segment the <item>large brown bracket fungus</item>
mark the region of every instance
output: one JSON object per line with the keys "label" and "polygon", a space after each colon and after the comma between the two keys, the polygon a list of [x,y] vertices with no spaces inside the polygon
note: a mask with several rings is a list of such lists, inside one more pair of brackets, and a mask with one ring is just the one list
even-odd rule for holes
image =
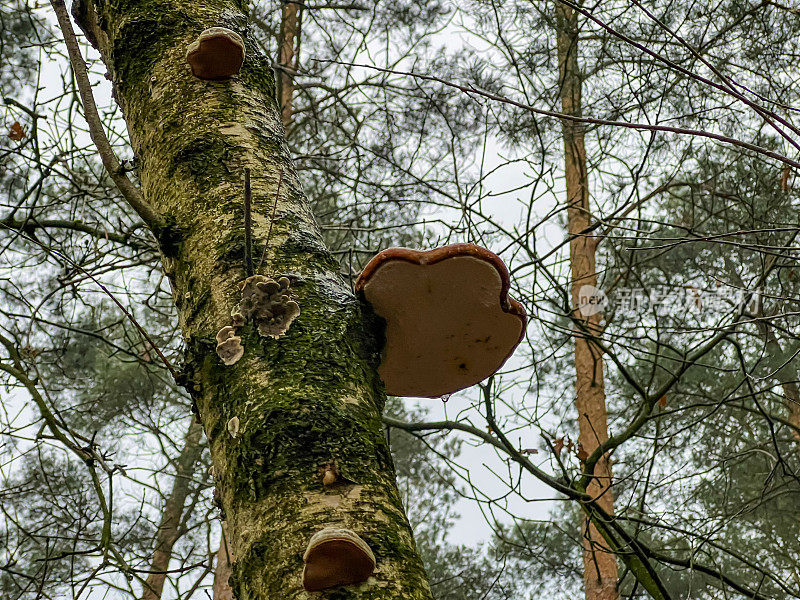
{"label": "large brown bracket fungus", "polygon": [[305,565],[303,573],[303,588],[308,591],[318,591],[341,586],[357,584],[367,580],[375,569],[376,559],[369,545],[352,530],[329,527],[314,534],[310,540],[303,557]]}
{"label": "large brown bracket fungus", "polygon": [[379,371],[389,395],[435,398],[444,396],[473,385],[497,372],[523,338],[527,319],[523,306],[508,296],[510,282],[508,270],[498,256],[486,249],[473,244],[454,244],[429,251],[417,251],[405,248],[391,248],[376,255],[367,265],[355,283],[356,289],[386,322],[386,342]]}
{"label": "large brown bracket fungus", "polygon": [[299,305],[291,298],[290,281],[287,277],[281,277],[276,281],[263,275],[252,275],[240,283],[241,300],[232,311],[232,325],[223,327],[217,334],[217,353],[226,365],[235,364],[245,352],[241,344],[241,337],[236,335],[236,329],[251,320],[261,336],[277,339],[283,336],[300,313]]}
{"label": "large brown bracket fungus", "polygon": [[245,48],[243,40],[235,31],[222,27],[213,27],[203,31],[187,48],[186,59],[190,66],[195,77],[206,80],[217,80],[226,79],[238,74],[243,63],[245,55]]}

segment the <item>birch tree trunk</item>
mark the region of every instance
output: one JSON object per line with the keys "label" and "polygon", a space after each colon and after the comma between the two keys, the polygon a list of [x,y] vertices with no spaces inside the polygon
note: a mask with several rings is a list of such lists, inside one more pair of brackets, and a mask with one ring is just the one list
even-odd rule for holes
{"label": "birch tree trunk", "polygon": [[[260,53],[248,30],[244,2],[208,0],[175,3],[155,0],[83,0],[75,6],[77,20],[100,50],[126,121],[145,198],[169,224],[155,234],[161,246],[164,270],[171,282],[186,349],[184,378],[198,409],[208,439],[222,511],[231,531],[230,548],[234,561],[230,583],[237,600],[309,598],[301,584],[302,555],[312,534],[329,525],[352,529],[368,543],[378,559],[374,575],[364,584],[343,588],[336,598],[431,599],[429,587],[400,499],[381,416],[385,398],[377,372],[382,324],[365,311],[338,275],[339,264],[326,249],[286,151],[270,61]],[[260,337],[249,324],[239,331],[246,353],[235,365],[225,366],[216,353],[215,333],[231,322],[231,310],[240,300],[239,282],[246,278],[243,256],[243,169],[251,169],[255,259],[266,256],[259,272],[273,277],[288,275],[301,313],[283,338]],[[245,40],[246,58],[241,74],[227,81],[205,81],[193,77],[185,59],[186,48],[203,29],[220,25],[238,32]],[[339,477],[333,485],[323,486],[324,467],[334,463]],[[227,429],[233,418],[239,419],[235,437]],[[275,218],[268,245],[267,236],[276,200]]]}
{"label": "birch tree trunk", "polygon": [[[288,135],[293,119],[294,73],[297,68],[299,49],[300,28],[302,4],[286,0],[283,3],[281,11],[281,23],[278,42],[277,72],[276,74],[277,98],[283,126]],[[227,543],[228,529],[223,521],[220,546],[217,552],[213,586],[213,600],[233,600],[233,593],[229,583],[232,562],[230,549]]]}
{"label": "birch tree trunk", "polygon": [[[562,128],[564,147],[566,187],[568,206],[568,232],[570,236],[571,291],[576,324],[574,328],[576,380],[576,405],[579,422],[579,448],[582,456],[588,456],[602,443],[608,440],[608,432],[604,385],[603,357],[599,348],[591,342],[591,336],[601,334],[601,312],[586,316],[578,309],[580,290],[585,286],[597,287],[596,260],[596,245],[593,235],[585,233],[591,224],[584,124],[563,119]],[[577,13],[559,2],[556,6],[557,47],[562,110],[566,115],[581,116],[581,77],[578,64],[578,24]],[[585,596],[587,600],[617,600],[617,565],[615,553],[604,551],[609,548],[595,526],[587,518],[584,522],[584,570]],[[605,455],[594,468],[594,476],[586,490],[609,515],[613,514],[613,491],[611,487],[611,467]]]}

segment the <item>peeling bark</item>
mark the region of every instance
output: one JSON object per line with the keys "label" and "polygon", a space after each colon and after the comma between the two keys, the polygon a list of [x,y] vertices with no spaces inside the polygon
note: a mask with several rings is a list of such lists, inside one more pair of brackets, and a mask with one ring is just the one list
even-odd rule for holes
{"label": "peeling bark", "polygon": [[[237,600],[308,598],[301,585],[302,554],[312,534],[328,525],[351,528],[368,543],[377,558],[377,570],[367,582],[338,591],[336,598],[429,600],[430,590],[397,489],[391,457],[380,418],[385,398],[377,371],[383,325],[363,307],[338,275],[338,263],[326,248],[288,156],[270,61],[260,52],[247,26],[244,2],[209,0],[177,3],[152,0],[85,0],[79,8],[82,26],[96,40],[128,127],[145,198],[169,224],[159,236],[164,270],[171,283],[186,347],[184,381],[197,405],[210,448],[222,511],[232,533],[229,542],[234,561],[230,583]],[[254,257],[266,256],[259,272],[273,278],[288,276],[301,314],[281,338],[261,337],[249,323],[238,329],[246,354],[234,365],[224,366],[215,352],[217,331],[231,323],[231,311],[240,299],[238,284],[244,279],[242,207],[244,167],[251,169]],[[202,81],[193,77],[184,57],[187,46],[205,27],[225,26],[244,38],[247,57],[239,75],[227,81]],[[324,487],[320,467],[336,462],[342,479],[334,486]],[[240,424],[236,438],[229,435],[226,425],[235,416]],[[277,196],[276,218],[267,244],[267,232]]]}
{"label": "peeling bark", "polygon": [[[584,286],[597,287],[596,260],[596,244],[593,234],[585,233],[591,224],[584,124],[563,119],[562,130],[564,146],[566,186],[568,206],[568,232],[570,236],[571,291],[576,325],[573,329],[575,344],[574,352],[576,373],[576,405],[579,423],[579,446],[586,455],[591,455],[598,446],[608,440],[608,432],[604,382],[604,362],[601,350],[591,341],[591,337],[602,333],[601,313],[585,316],[578,310],[580,288]],[[578,64],[578,14],[560,2],[556,7],[557,46],[562,109],[565,114],[581,116],[581,77]],[[594,524],[584,519],[584,570],[585,596],[587,600],[618,600],[616,554],[607,551],[608,546]],[[594,476],[586,490],[609,515],[613,514],[612,474],[608,457],[604,455],[594,468]]]}

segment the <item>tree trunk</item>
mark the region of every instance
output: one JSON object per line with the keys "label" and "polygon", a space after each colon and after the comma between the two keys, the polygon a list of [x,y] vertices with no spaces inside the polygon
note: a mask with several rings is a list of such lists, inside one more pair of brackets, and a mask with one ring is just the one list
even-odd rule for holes
{"label": "tree trunk", "polygon": [[294,75],[298,67],[300,36],[300,29],[302,5],[298,2],[283,0],[278,55],[278,75],[277,79],[278,93],[278,99],[283,126],[288,132],[291,126],[293,117]]}
{"label": "tree trunk", "polygon": [[797,445],[800,446],[800,390],[798,386],[799,375],[795,363],[795,354],[791,352],[786,352],[776,337],[768,321],[763,318],[763,314],[759,314],[756,321],[767,347],[770,366],[774,371],[774,376],[781,384],[784,394],[787,415],[787,419],[793,428],[791,432]]}
{"label": "tree trunk", "polygon": [[[128,127],[145,198],[170,224],[157,234],[178,310],[186,351],[183,373],[208,437],[222,511],[231,531],[230,548],[235,559],[230,580],[236,600],[309,598],[302,586],[303,554],[311,536],[328,525],[352,529],[372,548],[377,560],[376,572],[365,584],[343,588],[336,598],[431,599],[430,589],[399,496],[381,416],[385,398],[377,372],[382,324],[365,310],[338,275],[338,262],[327,252],[286,150],[270,61],[261,54],[249,33],[243,1],[209,0],[175,3],[157,0],[84,0],[76,8],[81,25],[97,43]],[[238,285],[247,275],[243,267],[243,169],[251,169],[253,225],[256,265],[264,252],[263,275],[289,277],[300,314],[282,338],[261,337],[250,324],[239,329],[245,353],[237,363],[226,367],[216,353],[216,333],[232,321],[231,312],[242,297]],[[193,77],[185,59],[186,47],[206,28],[219,25],[236,31],[245,39],[246,57],[241,73],[228,81],[204,81]],[[322,485],[324,467],[333,463],[339,476],[334,484]],[[275,223],[269,226],[277,198]]]}
{"label": "tree trunk", "polygon": [[[579,448],[582,456],[591,454],[602,443],[608,440],[602,352],[591,341],[591,336],[601,334],[601,314],[584,315],[578,308],[580,291],[584,286],[597,287],[596,260],[596,244],[593,235],[583,233],[591,224],[588,179],[584,138],[584,124],[563,120],[562,125],[565,159],[566,190],[568,202],[568,232],[570,236],[571,288],[576,324],[574,328],[576,380],[576,404],[579,422]],[[560,2],[556,7],[557,45],[562,110],[565,114],[581,116],[581,77],[578,65],[578,14]],[[594,525],[584,520],[584,568],[585,596],[587,600],[617,600],[617,562],[614,553],[603,551],[609,548]],[[608,458],[604,456],[595,467],[594,477],[586,490],[608,514],[613,514],[613,491],[611,487],[611,470]]]}
{"label": "tree trunk", "polygon": [[222,526],[222,532],[219,549],[217,553],[213,585],[213,600],[234,600],[233,591],[229,584],[229,578],[232,573],[231,569],[231,565],[233,561],[228,544],[227,545],[228,530],[224,520]]}
{"label": "tree trunk", "polygon": [[159,600],[161,597],[174,545],[182,534],[180,527],[186,499],[191,489],[190,483],[195,467],[201,456],[204,446],[201,442],[202,428],[193,417],[184,440],[184,446],[176,462],[176,469],[171,492],[164,505],[161,522],[158,529],[150,570],[141,596],[142,600]]}

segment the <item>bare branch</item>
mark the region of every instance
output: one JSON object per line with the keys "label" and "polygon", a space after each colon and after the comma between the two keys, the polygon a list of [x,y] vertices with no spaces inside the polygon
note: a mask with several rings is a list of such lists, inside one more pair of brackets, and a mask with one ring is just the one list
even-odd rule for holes
{"label": "bare branch", "polygon": [[145,200],[142,193],[125,174],[104,132],[101,120],[94,99],[85,63],[80,50],[64,0],[51,0],[51,4],[56,14],[64,39],[84,109],[84,115],[88,125],[91,138],[97,148],[105,169],[127,202],[152,231],[157,232],[163,228],[164,220]]}

